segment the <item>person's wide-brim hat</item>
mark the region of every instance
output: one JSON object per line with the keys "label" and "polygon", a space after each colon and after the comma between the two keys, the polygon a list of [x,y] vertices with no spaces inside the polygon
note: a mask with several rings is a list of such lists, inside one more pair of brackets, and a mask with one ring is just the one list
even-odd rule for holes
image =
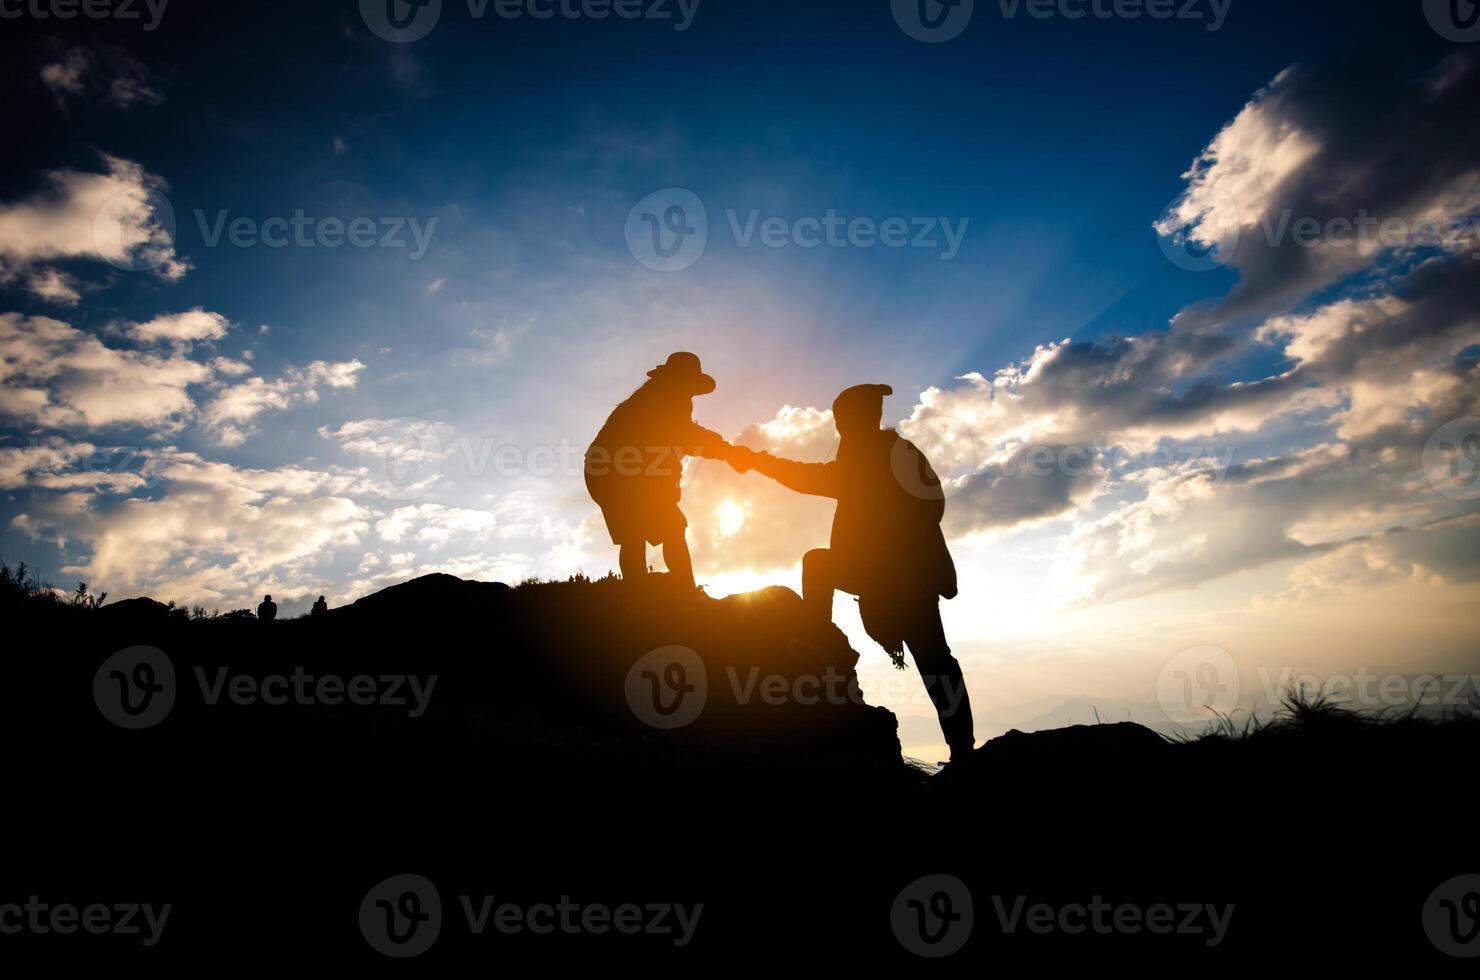
{"label": "person's wide-brim hat", "polygon": [[703,373],[699,356],[689,352],[675,352],[661,365],[648,372],[648,377],[686,389],[691,395],[704,395],[713,392],[717,386],[715,379],[710,375]]}

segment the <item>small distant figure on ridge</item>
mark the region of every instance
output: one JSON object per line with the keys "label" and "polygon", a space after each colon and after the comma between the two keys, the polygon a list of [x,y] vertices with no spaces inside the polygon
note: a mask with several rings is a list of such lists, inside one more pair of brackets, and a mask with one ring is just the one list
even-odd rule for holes
{"label": "small distant figure on ridge", "polygon": [[585,478],[588,491],[601,509],[613,542],[619,547],[622,579],[641,583],[647,576],[646,544],[661,545],[669,574],[680,593],[692,594],[696,588],[691,557],[686,541],[687,519],[678,506],[684,458],[691,455],[728,461],[734,448],[717,433],[697,425],[692,418],[694,397],[715,391],[716,380],[703,372],[698,355],[677,351],[663,364],[648,372],[648,381],[614,409],[585,455]]}
{"label": "small distant figure on ridge", "polygon": [[319,619],[325,616],[328,611],[328,607],[325,596],[321,595],[315,603],[311,606],[310,615],[311,619]]}
{"label": "small distant figure on ridge", "polygon": [[265,596],[263,601],[256,609],[258,620],[269,622],[275,620],[277,612],[277,605],[273,602],[270,594]]}

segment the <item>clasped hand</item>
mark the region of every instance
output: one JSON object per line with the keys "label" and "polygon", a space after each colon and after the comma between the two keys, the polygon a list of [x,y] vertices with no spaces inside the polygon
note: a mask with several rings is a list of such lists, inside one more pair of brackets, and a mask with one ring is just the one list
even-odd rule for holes
{"label": "clasped hand", "polygon": [[769,454],[756,451],[744,446],[727,444],[722,457],[737,473],[744,474],[757,466],[761,459]]}

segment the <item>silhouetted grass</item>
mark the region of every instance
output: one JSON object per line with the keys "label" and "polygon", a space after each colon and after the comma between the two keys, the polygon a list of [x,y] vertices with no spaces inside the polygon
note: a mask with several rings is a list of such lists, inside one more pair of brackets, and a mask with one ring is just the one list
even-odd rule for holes
{"label": "silhouetted grass", "polygon": [[1216,713],[1216,720],[1201,730],[1164,734],[1168,741],[1179,744],[1213,741],[1241,742],[1308,737],[1330,738],[1359,737],[1385,731],[1397,735],[1413,730],[1428,730],[1449,725],[1473,726],[1480,722],[1480,703],[1473,694],[1465,705],[1437,717],[1418,714],[1418,703],[1405,708],[1390,706],[1374,709],[1352,708],[1325,695],[1312,695],[1303,689],[1287,691],[1282,697],[1280,706],[1269,719],[1260,719],[1255,712],[1239,722],[1232,714]]}

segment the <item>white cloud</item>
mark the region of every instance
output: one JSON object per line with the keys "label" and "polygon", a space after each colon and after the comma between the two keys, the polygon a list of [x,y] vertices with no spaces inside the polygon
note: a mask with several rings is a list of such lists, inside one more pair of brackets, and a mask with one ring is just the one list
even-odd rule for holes
{"label": "white cloud", "polygon": [[88,70],[90,63],[85,51],[79,48],[74,48],[66,53],[60,61],[46,64],[41,69],[40,76],[43,82],[59,100],[67,96],[80,95],[84,90],[83,77]]}
{"label": "white cloud", "polygon": [[105,346],[100,340],[56,319],[0,313],[0,414],[26,424],[66,429],[136,424],[171,431],[179,428],[195,409],[188,388],[212,379],[211,368],[178,353],[121,350]]}
{"label": "white cloud", "polygon": [[72,467],[80,460],[91,458],[96,452],[96,447],[88,443],[71,443],[64,439],[54,437],[43,442],[38,442],[25,446],[0,446],[0,489],[11,490],[31,485],[37,485]]}
{"label": "white cloud", "polygon": [[151,269],[163,279],[178,280],[190,267],[175,251],[171,213],[163,196],[164,182],[130,161],[104,155],[105,173],[62,170],[49,173],[49,189],[17,202],[0,205],[0,281],[31,272],[41,263],[81,259],[107,262],[123,268]]}
{"label": "white cloud", "polygon": [[467,357],[469,363],[477,365],[491,365],[500,363],[506,360],[512,352],[515,341],[526,331],[526,325],[510,328],[501,326],[491,331],[475,328],[469,331],[469,337],[478,344]]}
{"label": "white cloud", "polygon": [[245,361],[236,360],[222,356],[217,356],[210,362],[213,369],[217,373],[224,376],[235,377],[250,373],[252,369],[250,364]]}
{"label": "white cloud", "polygon": [[[373,512],[349,498],[364,487],[354,477],[290,467],[268,470],[240,468],[169,449],[144,451],[136,468],[139,475],[159,482],[164,492],[152,498],[108,499],[94,492],[66,492],[33,496],[14,522],[27,535],[50,538],[66,551],[83,554],[62,570],[106,585],[114,595],[143,592],[188,603],[242,605],[266,591],[291,596],[318,588],[309,570],[341,549],[355,548],[369,530]],[[81,457],[84,447],[55,447],[48,467]],[[34,455],[27,462],[34,469],[42,464]]]}
{"label": "white cloud", "polygon": [[[757,474],[739,475],[723,462],[696,459],[686,464],[682,509],[690,521],[689,537],[697,571],[708,576],[740,568],[765,571],[795,567],[807,549],[825,546],[835,504],[829,500],[794,493]],[[784,405],[771,420],[747,428],[731,441],[754,448],[768,450],[780,456],[810,462],[824,461],[834,456],[838,439],[830,411]],[[606,535],[598,519],[596,534]]]}
{"label": "white cloud", "polygon": [[1256,597],[1256,605],[1266,606],[1284,603],[1304,603],[1327,596],[1385,587],[1390,585],[1409,582],[1439,587],[1446,583],[1442,575],[1420,564],[1398,558],[1392,549],[1379,541],[1358,541],[1297,565],[1289,574],[1290,588],[1276,596]]}
{"label": "white cloud", "polygon": [[282,411],[299,404],[318,402],[321,388],[340,390],[354,388],[365,365],[357,359],[345,362],[315,361],[303,368],[289,367],[281,378],[270,381],[255,376],[221,389],[202,411],[202,423],[223,446],[241,445],[254,431],[249,423],[268,411]]}
{"label": "white cloud", "polygon": [[377,523],[376,530],[383,541],[398,544],[408,540],[435,547],[454,540],[467,541],[486,541],[498,526],[497,518],[491,512],[452,507],[431,503],[399,507]]}
{"label": "white cloud", "polygon": [[355,547],[368,526],[366,510],[349,499],[337,497],[258,499],[254,494],[225,488],[213,490],[185,490],[158,499],[132,498],[111,505],[90,493],[66,493],[34,501],[15,521],[17,528],[30,535],[56,537],[64,546],[80,545],[88,551],[88,559],[63,569],[92,581],[106,582],[115,595],[141,591],[193,603],[244,602],[263,591],[289,592],[277,585],[295,576],[296,570],[341,548]]}
{"label": "white cloud", "polygon": [[436,423],[410,418],[387,419],[369,418],[344,422],[338,427],[322,426],[317,430],[320,437],[337,442],[345,452],[363,457],[394,458],[409,464],[437,463],[444,457],[439,429]]}
{"label": "white cloud", "polygon": [[225,317],[198,307],[183,313],[159,316],[149,321],[130,325],[125,331],[131,339],[143,344],[154,344],[164,342],[185,345],[195,342],[216,340],[226,336],[231,324]]}
{"label": "white cloud", "polygon": [[[1199,320],[1273,314],[1391,254],[1411,251],[1427,221],[1443,229],[1461,222],[1480,208],[1480,137],[1472,124],[1474,99],[1480,91],[1480,58],[1463,52],[1445,61],[1429,78],[1411,75],[1400,63],[1351,69],[1293,67],[1279,74],[1211,141],[1187,175],[1187,189],[1157,230],[1165,234],[1184,227],[1200,245],[1220,245],[1220,254],[1241,273],[1242,280],[1224,303],[1210,310],[1189,310],[1184,317]],[[1302,220],[1323,231],[1304,243],[1294,232]],[[1355,227],[1363,220],[1372,222],[1364,232]]]}
{"label": "white cloud", "polygon": [[71,277],[54,268],[42,268],[32,273],[27,280],[27,287],[33,295],[43,300],[62,306],[74,306],[80,301],[80,294],[77,290]]}

